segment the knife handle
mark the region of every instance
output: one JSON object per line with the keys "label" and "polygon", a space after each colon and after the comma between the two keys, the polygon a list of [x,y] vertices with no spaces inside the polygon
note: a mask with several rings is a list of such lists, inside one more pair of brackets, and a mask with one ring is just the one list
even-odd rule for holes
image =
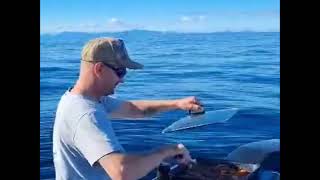
{"label": "knife handle", "polygon": [[205,110],[203,106],[201,106],[201,109],[199,111],[195,111],[189,110],[189,115],[193,115],[204,114],[205,112]]}
{"label": "knife handle", "polygon": [[174,159],[182,159],[183,158],[183,154],[178,154],[174,156]]}

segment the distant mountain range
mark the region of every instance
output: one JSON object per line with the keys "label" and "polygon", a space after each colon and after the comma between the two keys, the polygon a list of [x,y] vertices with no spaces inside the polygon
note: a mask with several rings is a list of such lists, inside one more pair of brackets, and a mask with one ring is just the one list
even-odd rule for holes
{"label": "distant mountain range", "polygon": [[48,33],[42,33],[39,35],[44,36],[50,36],[54,35],[65,36],[73,35],[71,36],[83,36],[92,35],[97,36],[97,35],[101,36],[110,35],[117,35],[132,34],[136,35],[141,34],[164,34],[170,33],[179,34],[202,34],[221,33],[280,33],[278,32],[264,32],[246,31],[240,31],[235,32],[231,31],[213,32],[184,32],[166,31],[159,31],[141,30],[128,30],[130,31],[111,32],[73,32],[65,31],[67,32]]}

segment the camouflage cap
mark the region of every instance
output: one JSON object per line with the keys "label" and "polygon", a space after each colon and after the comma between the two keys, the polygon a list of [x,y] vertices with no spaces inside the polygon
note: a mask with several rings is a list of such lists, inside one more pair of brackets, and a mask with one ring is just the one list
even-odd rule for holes
{"label": "camouflage cap", "polygon": [[137,62],[131,60],[129,56],[128,55],[125,45],[122,39],[121,39],[105,37],[103,38],[99,38],[91,40],[84,46],[82,52],[81,56],[83,61],[94,62],[103,62],[117,68],[125,67],[131,69],[142,69],[143,65]]}

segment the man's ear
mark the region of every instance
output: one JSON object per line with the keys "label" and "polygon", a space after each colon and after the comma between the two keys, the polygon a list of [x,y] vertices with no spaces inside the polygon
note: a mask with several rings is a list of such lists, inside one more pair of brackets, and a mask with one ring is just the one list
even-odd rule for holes
{"label": "man's ear", "polygon": [[98,78],[102,77],[104,69],[102,68],[104,68],[103,65],[104,67],[103,63],[99,62],[97,63],[95,63],[93,67],[93,71],[96,77],[100,77]]}

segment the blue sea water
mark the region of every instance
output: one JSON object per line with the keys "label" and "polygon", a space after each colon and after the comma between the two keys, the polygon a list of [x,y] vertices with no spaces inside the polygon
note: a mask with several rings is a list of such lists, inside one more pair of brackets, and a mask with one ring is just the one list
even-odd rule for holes
{"label": "blue sea water", "polygon": [[130,31],[115,33],[73,33],[69,32],[53,35],[41,35],[40,48],[40,179],[55,179],[52,155],[52,130],[56,107],[60,97],[68,87],[72,86],[77,79],[81,49],[86,42],[93,38],[104,36],[120,37],[124,40],[131,58],[144,64],[145,68],[141,70],[129,70],[124,83],[119,86],[115,93],[116,97],[129,100],[138,99],[172,99],[195,96],[201,100],[207,110],[211,110],[227,108],[240,108],[239,112],[225,124],[213,125],[172,133],[162,134],[162,130],[171,123],[185,116],[186,112],[178,110],[159,114],[144,121],[114,121],[113,126],[119,140],[127,151],[136,152],[147,150],[165,144],[183,142],[189,149],[192,156],[203,157],[222,158],[239,146],[251,142],[276,138],[280,138],[280,34],[276,32],[247,32],[235,33],[231,32],[219,33],[169,33],[142,31]]}

